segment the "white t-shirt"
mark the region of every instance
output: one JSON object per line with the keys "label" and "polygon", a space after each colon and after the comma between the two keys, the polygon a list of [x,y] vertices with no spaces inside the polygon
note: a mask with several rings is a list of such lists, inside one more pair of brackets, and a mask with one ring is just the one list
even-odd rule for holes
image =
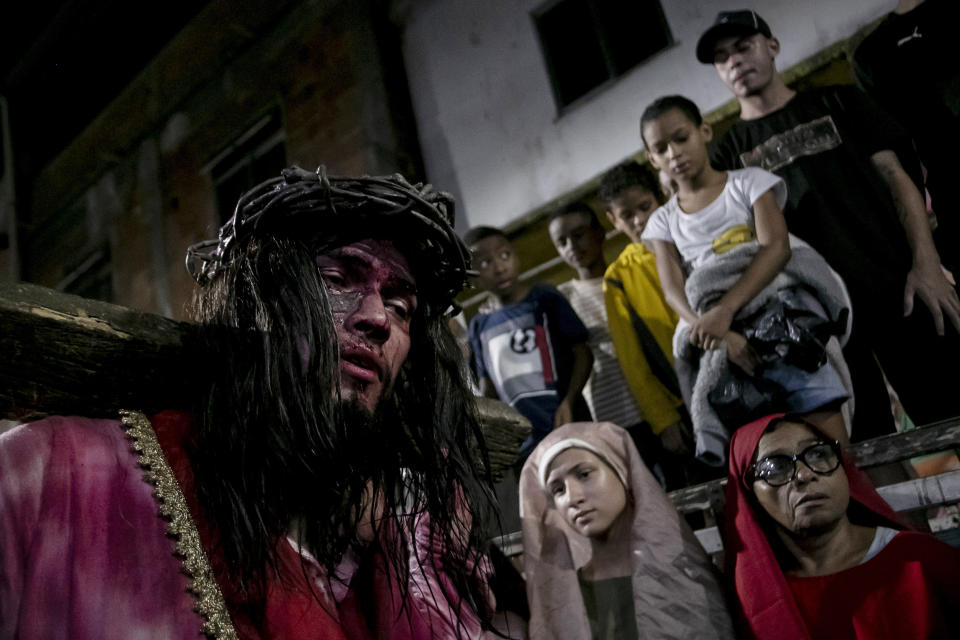
{"label": "white t-shirt", "polygon": [[893,539],[900,532],[891,528],[882,526],[878,526],[876,530],[874,538],[872,542],[860,564],[864,564],[873,558],[889,544]]}
{"label": "white t-shirt", "polygon": [[663,240],[675,244],[685,263],[692,269],[696,269],[709,259],[745,242],[756,240],[755,223],[752,206],[760,196],[772,189],[778,206],[782,209],[787,198],[786,185],[781,178],[767,171],[752,166],[744,169],[728,171],[726,183],[722,192],[715,200],[699,211],[687,213],[680,209],[676,195],[655,211],[648,221],[642,235],[642,241],[653,251],[652,240]]}

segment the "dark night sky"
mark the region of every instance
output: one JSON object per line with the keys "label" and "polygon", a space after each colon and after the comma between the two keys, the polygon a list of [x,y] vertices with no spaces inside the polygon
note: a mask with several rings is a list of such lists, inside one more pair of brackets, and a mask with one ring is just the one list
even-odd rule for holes
{"label": "dark night sky", "polygon": [[112,0],[79,0],[55,3],[28,0],[0,11],[0,93],[8,99],[15,161],[19,177],[28,179],[61,150],[112,100],[188,21],[206,5],[205,1],[170,0],[146,3]]}

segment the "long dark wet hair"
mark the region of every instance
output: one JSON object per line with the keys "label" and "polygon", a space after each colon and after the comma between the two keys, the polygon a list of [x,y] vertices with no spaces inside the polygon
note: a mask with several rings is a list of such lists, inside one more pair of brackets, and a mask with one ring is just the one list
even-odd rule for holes
{"label": "long dark wet hair", "polygon": [[[348,549],[383,554],[389,578],[405,596],[413,557],[439,563],[457,593],[429,594],[453,607],[468,607],[484,622],[490,617],[482,598],[481,556],[496,520],[481,429],[473,397],[463,379],[462,355],[448,327],[444,312],[450,292],[431,293],[431,270],[436,270],[437,256],[423,253],[423,240],[402,216],[384,225],[372,204],[368,216],[381,224],[365,224],[359,212],[332,227],[328,218],[297,219],[234,242],[195,298],[196,319],[208,327],[211,353],[209,384],[197,409],[198,435],[192,457],[200,506],[214,526],[231,575],[252,603],[263,593],[266,572],[278,569],[277,545],[295,528],[301,547],[309,551],[330,577]],[[372,417],[339,400],[339,350],[327,290],[314,260],[323,250],[373,236],[372,229],[394,243],[409,258],[422,300],[411,323],[411,350],[392,387]],[[356,526],[373,495],[388,518],[375,523],[374,544],[359,539]],[[431,521],[429,552],[412,535],[414,519],[425,514]]]}

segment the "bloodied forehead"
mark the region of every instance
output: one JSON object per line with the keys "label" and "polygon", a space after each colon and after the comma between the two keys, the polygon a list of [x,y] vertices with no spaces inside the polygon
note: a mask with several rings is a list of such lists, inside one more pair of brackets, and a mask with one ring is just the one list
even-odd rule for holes
{"label": "bloodied forehead", "polygon": [[385,284],[415,295],[417,291],[416,281],[407,258],[390,240],[368,238],[326,250],[317,257],[317,262],[321,267],[335,264],[341,268],[344,276],[355,282],[370,280]]}

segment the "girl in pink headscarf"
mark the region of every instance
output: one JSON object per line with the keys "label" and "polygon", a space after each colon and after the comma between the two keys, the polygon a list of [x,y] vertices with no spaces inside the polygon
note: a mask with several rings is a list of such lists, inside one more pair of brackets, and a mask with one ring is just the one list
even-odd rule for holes
{"label": "girl in pink headscarf", "polygon": [[610,423],[573,423],[554,430],[536,447],[521,472],[520,495],[524,550],[524,570],[530,607],[529,638],[559,640],[659,638],[733,638],[732,627],[713,567],[693,534],[645,466],[626,431]]}

